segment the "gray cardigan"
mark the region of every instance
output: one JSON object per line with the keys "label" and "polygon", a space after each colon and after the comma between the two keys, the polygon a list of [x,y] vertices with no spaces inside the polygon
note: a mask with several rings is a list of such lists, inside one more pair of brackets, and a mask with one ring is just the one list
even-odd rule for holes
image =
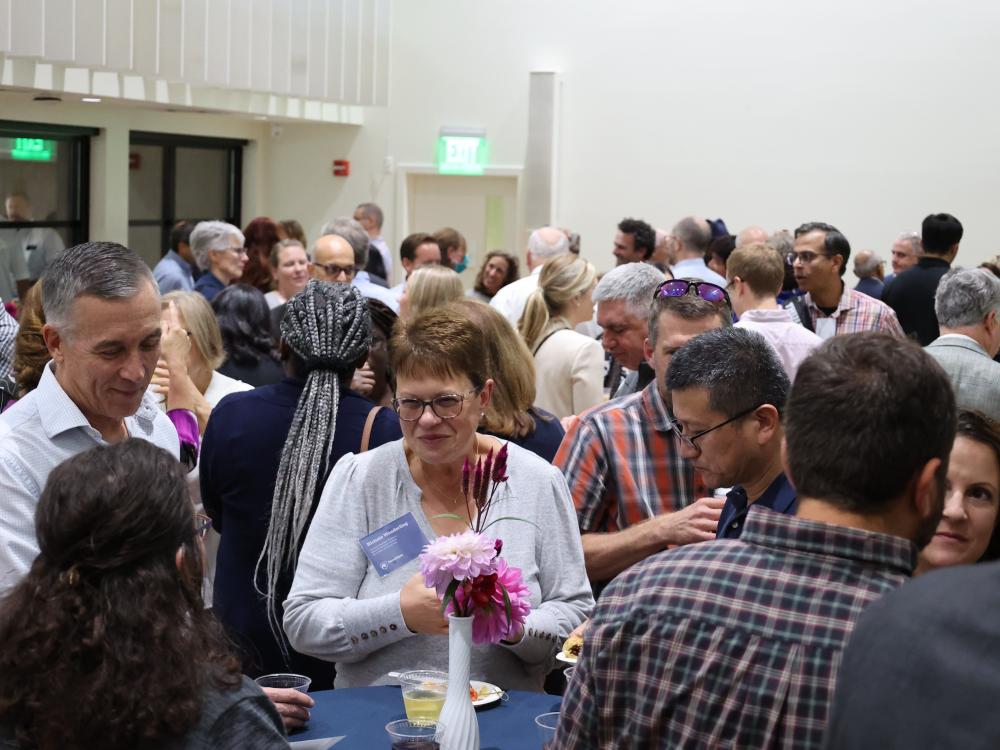
{"label": "gray cardigan", "polygon": [[[291,590],[284,606],[284,628],[294,650],[337,663],[336,688],[393,683],[387,672],[411,669],[448,669],[448,637],[414,634],[406,628],[400,608],[400,589],[420,567],[415,559],[381,579],[361,549],[359,539],[411,511],[428,540],[436,537],[422,509],[420,488],[413,482],[401,439],[359,455],[347,455],[337,463],[327,482],[302,549]],[[489,535],[503,540],[503,556],[511,566],[519,567],[531,596],[532,611],[526,622],[524,639],[514,646],[494,645],[473,646],[471,675],[506,689],[539,690],[565,637],[590,615],[594,601],[586,574],[576,516],[563,474],[534,454],[509,443],[509,479],[491,510],[491,519],[514,515],[538,525],[504,519],[487,530]]]}

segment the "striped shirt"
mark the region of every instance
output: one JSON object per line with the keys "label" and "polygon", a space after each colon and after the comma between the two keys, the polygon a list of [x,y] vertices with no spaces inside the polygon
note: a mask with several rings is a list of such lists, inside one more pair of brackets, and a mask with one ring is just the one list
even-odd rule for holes
{"label": "striped shirt", "polygon": [[13,363],[16,338],[18,331],[18,324],[2,304],[0,304],[0,378],[13,378]]}
{"label": "striped shirt", "polygon": [[691,462],[679,455],[672,421],[654,380],[640,392],[593,409],[582,416],[564,440],[553,462],[564,472],[577,512],[581,533],[619,531],[655,516],[679,510],[707,493],[704,483],[695,473]]}
{"label": "striped shirt", "polygon": [[904,582],[911,575],[916,558],[916,546],[900,537],[805,520],[752,506],[741,539],[710,541],[658,553],[632,567],[605,590],[585,637],[585,648],[563,703],[561,721],[553,748],[820,748],[844,645],[863,607]]}
{"label": "striped shirt", "polygon": [[[835,335],[872,331],[891,333],[903,338],[904,332],[893,309],[883,302],[849,288],[844,285],[844,289],[835,311],[829,316],[819,309],[813,300],[810,293],[806,293],[802,298],[810,314],[813,329],[820,338],[827,339]],[[800,322],[798,312],[791,302],[785,305],[794,320]]]}

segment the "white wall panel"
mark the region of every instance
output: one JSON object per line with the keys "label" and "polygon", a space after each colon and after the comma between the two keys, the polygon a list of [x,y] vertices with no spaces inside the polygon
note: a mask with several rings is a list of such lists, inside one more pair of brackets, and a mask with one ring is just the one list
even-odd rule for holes
{"label": "white wall panel", "polygon": [[288,93],[290,89],[290,37],[291,11],[288,2],[279,2],[272,5],[271,36],[271,91],[278,93]]}
{"label": "white wall panel", "polygon": [[361,14],[360,9],[361,4],[360,0],[344,0],[343,72],[344,87],[343,92],[343,101],[351,103],[359,102],[360,71],[359,60],[360,51],[359,44]]}
{"label": "white wall panel", "polygon": [[105,31],[105,63],[107,67],[119,70],[130,70],[132,66],[131,44],[132,22],[132,0],[106,0]]}
{"label": "white wall panel", "polygon": [[44,56],[46,60],[57,62],[71,62],[75,59],[74,40],[74,15],[73,10],[74,0],[45,0],[44,7]]}
{"label": "white wall panel", "polygon": [[74,17],[75,52],[74,61],[77,65],[88,67],[105,65],[105,0],[75,0]]}
{"label": "white wall panel", "polygon": [[132,71],[142,76],[152,76],[157,74],[157,27],[159,3],[148,0],[133,0],[132,13]]}
{"label": "white wall panel", "polygon": [[329,101],[342,101],[344,88],[343,83],[343,48],[344,26],[344,0],[329,0],[328,19],[326,37],[327,52],[326,57],[327,72],[326,77],[325,99]]}
{"label": "white wall panel", "polygon": [[376,36],[375,13],[374,3],[360,3],[359,12],[361,16],[359,26],[359,82],[358,99],[359,103],[367,105],[373,104],[374,87]]}
{"label": "white wall panel", "polygon": [[207,0],[205,25],[206,31],[206,80],[209,84],[217,86],[226,86],[228,82],[229,60],[229,0]]}
{"label": "white wall panel", "polygon": [[10,4],[11,0],[0,0],[0,52],[8,52],[11,48],[11,8]]}
{"label": "white wall panel", "polygon": [[183,0],[158,0],[159,9],[157,57],[156,75],[172,81],[180,80],[182,76],[182,32]]}
{"label": "white wall panel", "polygon": [[271,62],[272,55],[271,42],[273,37],[272,18],[272,0],[251,0],[251,27],[249,41],[250,88],[255,91],[264,92],[271,90],[272,67]]}
{"label": "white wall panel", "polygon": [[305,96],[308,92],[308,38],[310,18],[310,0],[291,0],[290,33],[289,47],[290,59],[290,92],[297,96]]}
{"label": "white wall panel", "polygon": [[388,106],[390,71],[391,13],[390,0],[375,0],[375,41],[374,54],[375,66],[373,78],[374,94],[373,99],[375,106]]}
{"label": "white wall panel", "polygon": [[11,50],[13,54],[21,56],[41,57],[44,53],[44,4],[38,0],[11,0]]}
{"label": "white wall panel", "polygon": [[250,47],[252,10],[250,0],[230,0],[230,13],[229,72],[228,87],[247,91],[251,86],[251,70],[250,65],[251,45]]}
{"label": "white wall panel", "polygon": [[182,43],[182,77],[184,81],[193,85],[203,84],[206,80],[206,61],[205,57],[207,32],[206,27],[206,0],[184,0],[183,10]]}
{"label": "white wall panel", "polygon": [[326,36],[328,25],[327,13],[329,4],[327,0],[309,0],[309,27],[306,39],[308,60],[308,82],[307,95],[321,100],[325,95],[327,67],[327,58],[328,46],[326,42]]}

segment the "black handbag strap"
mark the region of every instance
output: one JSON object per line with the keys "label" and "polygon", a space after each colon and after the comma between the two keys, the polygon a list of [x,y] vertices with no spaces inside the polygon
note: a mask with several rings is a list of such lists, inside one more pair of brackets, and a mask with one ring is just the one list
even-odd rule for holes
{"label": "black handbag strap", "polygon": [[800,296],[793,298],[791,302],[794,307],[799,318],[800,323],[809,331],[815,333],[814,327],[809,309],[805,302],[804,297]]}
{"label": "black handbag strap", "polygon": [[535,356],[545,342],[554,335],[564,330],[569,330],[568,326],[566,327],[558,328],[554,330],[545,336],[535,347],[532,352],[532,355]]}

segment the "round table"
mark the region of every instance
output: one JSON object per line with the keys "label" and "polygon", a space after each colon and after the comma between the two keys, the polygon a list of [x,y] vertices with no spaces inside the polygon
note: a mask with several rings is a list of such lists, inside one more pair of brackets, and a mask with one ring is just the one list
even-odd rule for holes
{"label": "round table", "polygon": [[[310,693],[316,704],[311,711],[311,719],[307,728],[303,731],[293,733],[288,739],[293,742],[333,737],[344,737],[333,746],[333,750],[376,750],[390,747],[390,741],[384,727],[390,721],[405,718],[400,688],[396,686],[376,686],[361,688],[348,688]],[[510,691],[508,701],[477,709],[480,731],[481,750],[538,750],[542,745],[533,721],[538,714],[559,711],[562,699],[558,696],[532,692]]]}

